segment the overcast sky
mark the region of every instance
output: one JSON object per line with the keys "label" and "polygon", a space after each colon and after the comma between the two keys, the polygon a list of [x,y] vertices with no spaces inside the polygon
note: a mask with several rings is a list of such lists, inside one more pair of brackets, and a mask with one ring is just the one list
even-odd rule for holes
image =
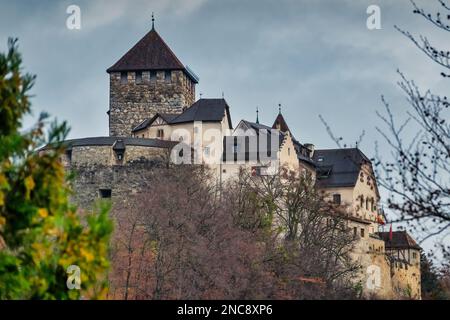
{"label": "overcast sky", "polygon": [[[261,122],[271,125],[278,111],[278,103],[282,103],[282,111],[294,135],[303,143],[312,143],[321,148],[336,147],[319,120],[319,113],[330,123],[336,135],[343,136],[345,141],[353,144],[363,130],[367,131],[361,148],[370,158],[374,152],[374,141],[383,141],[374,128],[381,125],[374,112],[383,108],[380,99],[381,94],[385,95],[397,115],[404,116],[408,107],[402,94],[396,85],[399,78],[396,72],[398,68],[423,88],[443,92],[448,84],[439,74],[441,70],[430,62],[410,41],[393,28],[397,25],[417,35],[425,34],[435,43],[448,44],[448,34],[434,28],[422,18],[412,13],[412,6],[408,0],[322,0],[252,0],[215,0],[55,1],[12,1],[0,0],[0,50],[5,51],[8,36],[18,37],[26,71],[37,74],[33,103],[34,116],[27,119],[25,127],[31,126],[39,112],[44,110],[61,120],[67,120],[72,128],[70,138],[108,135],[107,115],[109,94],[109,82],[106,70],[151,29],[151,11],[156,15],[156,29],[183,63],[188,65],[201,78],[196,94],[203,93],[203,97],[221,97],[223,91],[230,106],[234,126],[240,119],[255,120],[255,108],[259,106]],[[81,30],[66,29],[67,8],[72,3],[81,8]],[[366,26],[368,5],[377,4],[381,9],[381,30],[369,30]],[[417,1],[432,12],[437,1]]]}

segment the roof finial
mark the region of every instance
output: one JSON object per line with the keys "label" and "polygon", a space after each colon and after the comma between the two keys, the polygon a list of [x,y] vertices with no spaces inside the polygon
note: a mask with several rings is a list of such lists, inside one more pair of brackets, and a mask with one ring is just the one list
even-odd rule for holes
{"label": "roof finial", "polygon": [[257,106],[256,109],[256,123],[259,124],[259,110]]}
{"label": "roof finial", "polygon": [[279,113],[281,116],[281,103],[278,104],[279,109]]}
{"label": "roof finial", "polygon": [[154,30],[154,20],[155,22],[154,16],[154,12],[152,12],[152,30]]}

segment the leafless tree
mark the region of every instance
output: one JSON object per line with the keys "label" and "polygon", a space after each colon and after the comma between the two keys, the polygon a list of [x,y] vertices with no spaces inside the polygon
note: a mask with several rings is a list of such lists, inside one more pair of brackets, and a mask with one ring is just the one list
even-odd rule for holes
{"label": "leafless tree", "polygon": [[[424,92],[420,90],[416,84],[399,71],[400,79],[398,85],[405,94],[410,108],[407,114],[407,119],[402,122],[397,121],[386,99],[381,97],[386,111],[378,114],[385,126],[377,128],[391,149],[392,160],[383,158],[377,150],[375,169],[379,184],[389,192],[388,206],[397,217],[394,221],[406,222],[420,233],[423,241],[431,237],[439,236],[442,240],[449,236],[450,226],[450,144],[449,103],[447,97],[434,94],[429,90]],[[450,52],[441,50],[430,44],[428,38],[423,36],[416,37],[396,26],[398,30],[408,38],[434,62],[448,72],[450,68]],[[434,15],[427,13],[413,2],[413,12],[421,16],[442,30],[449,31],[450,11],[449,3],[443,0],[438,0],[446,14],[437,13]],[[438,246],[443,249],[444,255],[449,253],[450,246],[444,241],[438,241]],[[415,132],[412,139],[408,139],[409,132]],[[442,77],[449,77],[448,73],[442,72]]]}
{"label": "leafless tree", "polygon": [[[332,216],[330,210],[325,210],[324,202],[307,181],[290,178],[284,183],[274,176],[261,179],[261,184],[251,177],[241,174],[241,179],[230,183],[221,189],[216,188],[207,170],[194,166],[179,166],[168,169],[159,168],[151,175],[147,188],[113,209],[117,224],[114,246],[113,267],[110,278],[111,298],[130,299],[287,299],[345,297],[353,291],[347,279],[356,268],[346,259],[353,240],[344,236],[342,218]],[[274,220],[281,220],[277,225]]]}
{"label": "leafless tree", "polygon": [[[217,189],[211,182],[208,171],[200,167],[179,166],[168,169],[155,170],[147,189],[130,198],[127,204],[115,210],[119,216],[131,217],[117,229],[118,237],[125,239],[118,250],[122,255],[117,254],[113,260],[114,267],[111,282],[112,289],[120,287],[132,288],[133,298],[142,299],[206,299],[223,298],[228,299],[251,298],[261,298],[264,284],[263,274],[260,270],[262,263],[258,261],[262,254],[262,247],[255,241],[251,232],[235,227],[226,201],[221,202]],[[131,298],[124,291],[117,298]],[[138,233],[138,242],[130,240]],[[126,273],[119,270],[131,270],[133,274]],[[136,280],[130,282],[129,277]]]}
{"label": "leafless tree", "polygon": [[[239,190],[238,195],[241,199],[241,208],[233,211],[239,222],[242,223],[242,217],[251,217],[251,226],[258,226],[267,230],[264,234],[271,236],[265,241],[274,244],[267,253],[265,268],[275,275],[275,288],[272,293],[277,297],[298,299],[303,298],[317,299],[331,298],[354,297],[354,285],[353,278],[359,269],[358,265],[352,261],[350,255],[355,239],[348,229],[345,217],[345,209],[331,204],[324,198],[324,194],[316,190],[314,182],[310,175],[299,175],[282,168],[281,175],[265,176],[251,176],[241,171],[238,182],[233,186]],[[248,204],[248,199],[252,199],[254,206]],[[248,226],[248,219],[244,219],[244,225]],[[262,222],[255,223],[258,219]]]}

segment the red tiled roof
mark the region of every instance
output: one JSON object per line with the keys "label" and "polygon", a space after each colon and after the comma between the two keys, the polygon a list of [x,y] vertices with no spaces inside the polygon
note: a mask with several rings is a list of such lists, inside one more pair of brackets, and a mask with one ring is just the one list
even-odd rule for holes
{"label": "red tiled roof", "polygon": [[394,231],[396,232],[392,232],[392,240],[390,240],[389,232],[379,232],[378,234],[385,243],[386,249],[405,249],[410,248],[420,250],[421,248],[414,240],[406,231]]}

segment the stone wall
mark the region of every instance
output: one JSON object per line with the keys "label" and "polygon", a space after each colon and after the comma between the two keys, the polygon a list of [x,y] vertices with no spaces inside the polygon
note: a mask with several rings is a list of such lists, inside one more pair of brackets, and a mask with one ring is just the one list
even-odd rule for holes
{"label": "stone wall", "polygon": [[76,175],[72,181],[73,195],[71,200],[81,208],[86,209],[91,209],[94,203],[102,197],[100,190],[110,190],[113,204],[123,201],[127,201],[131,195],[143,189],[150,183],[152,170],[163,164],[154,161],[131,162],[125,165],[116,165],[112,166],[99,164],[89,164],[74,166],[69,169]]}
{"label": "stone wall", "polygon": [[186,75],[182,70],[175,70],[171,72],[171,77],[170,81],[165,81],[165,71],[158,71],[156,79],[150,79],[150,72],[145,70],[142,74],[142,83],[136,83],[136,72],[127,72],[127,83],[121,83],[121,72],[114,72],[110,74],[110,101],[109,120],[110,136],[131,136],[131,130],[145,119],[150,118],[158,112],[165,113],[181,113],[185,107],[188,107],[194,103],[195,99],[195,84]]}
{"label": "stone wall", "polygon": [[402,298],[421,299],[421,286],[420,269],[420,265],[412,265],[406,262],[398,261],[393,260],[391,268],[393,292],[398,298]]}
{"label": "stone wall", "polygon": [[167,159],[169,153],[169,149],[152,147],[127,145],[122,159],[119,159],[114,151],[112,146],[85,146],[73,147],[71,150],[70,160],[67,152],[62,160],[66,167],[79,166],[101,165],[105,166],[122,165],[132,162],[152,161]]}
{"label": "stone wall", "polygon": [[394,297],[392,289],[392,282],[389,259],[386,255],[384,241],[371,237],[372,236],[366,237],[358,240],[354,249],[353,256],[355,260],[361,267],[358,273],[356,281],[361,283],[363,295],[368,298],[374,297],[384,299],[390,299]]}
{"label": "stone wall", "polygon": [[119,200],[125,200],[132,194],[145,187],[151,179],[151,175],[156,167],[166,166],[168,159],[169,149],[145,146],[127,145],[122,160],[118,159],[117,155],[112,146],[106,145],[73,146],[70,153],[66,153],[61,159],[67,171],[73,173],[75,178],[71,181],[73,192],[71,200],[81,208],[86,209],[91,208],[95,201],[103,196],[101,190],[112,193],[110,196],[114,203]]}

